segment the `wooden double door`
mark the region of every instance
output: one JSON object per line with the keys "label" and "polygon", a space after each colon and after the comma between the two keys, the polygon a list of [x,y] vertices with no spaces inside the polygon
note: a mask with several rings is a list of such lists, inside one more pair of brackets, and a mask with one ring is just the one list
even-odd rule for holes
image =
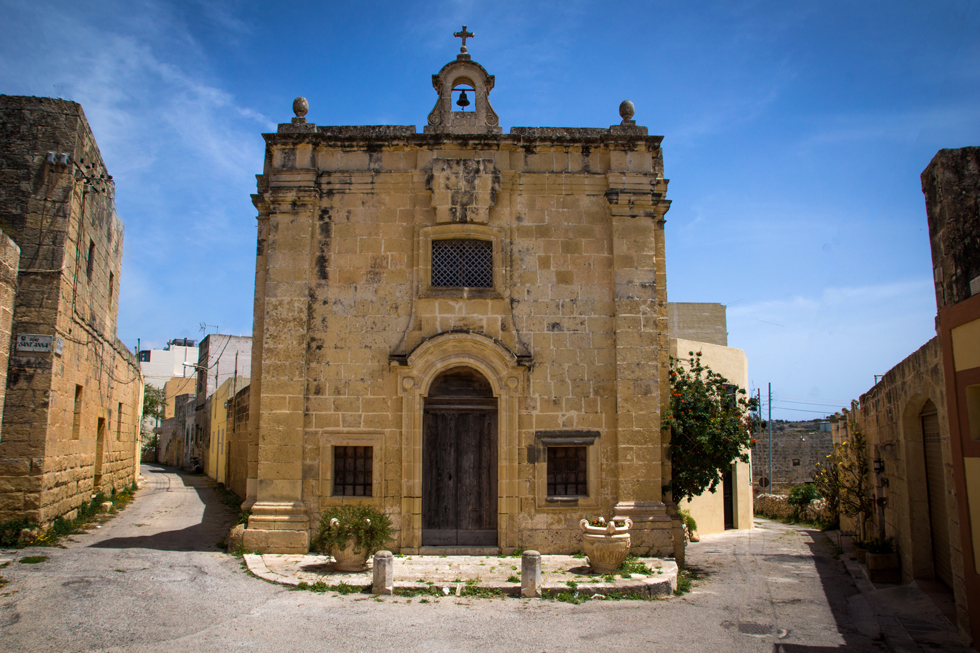
{"label": "wooden double door", "polygon": [[423,419],[422,482],[422,546],[497,546],[497,447],[498,433],[497,402],[487,381],[473,370],[458,368],[444,374],[435,381],[425,402]]}

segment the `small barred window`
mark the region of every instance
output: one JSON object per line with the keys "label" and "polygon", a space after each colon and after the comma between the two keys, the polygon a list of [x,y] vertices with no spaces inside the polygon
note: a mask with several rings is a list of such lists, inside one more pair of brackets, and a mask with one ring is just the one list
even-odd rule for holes
{"label": "small barred window", "polygon": [[458,288],[462,287],[479,288],[493,288],[493,267],[492,242],[480,240],[433,240],[432,244],[431,287],[436,288]]}
{"label": "small barred window", "polygon": [[333,496],[372,496],[373,446],[334,446],[334,473]]}
{"label": "small barred window", "polygon": [[587,446],[548,446],[547,451],[547,495],[552,496],[588,496],[587,479]]}

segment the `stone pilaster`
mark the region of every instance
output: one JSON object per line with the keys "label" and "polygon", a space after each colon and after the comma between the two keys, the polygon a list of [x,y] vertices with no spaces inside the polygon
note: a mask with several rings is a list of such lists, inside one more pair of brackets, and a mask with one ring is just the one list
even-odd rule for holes
{"label": "stone pilaster", "polygon": [[665,450],[660,423],[667,382],[667,328],[663,217],[670,204],[665,198],[666,181],[650,173],[610,172],[607,196],[612,224],[615,311],[617,440],[619,483],[614,511],[616,517],[630,517],[634,523],[633,548],[641,552],[674,553],[675,528],[664,501],[663,482],[669,478],[669,468],[664,468]]}
{"label": "stone pilaster", "polygon": [[256,304],[256,321],[261,313],[261,341],[256,341],[256,348],[264,353],[258,364],[261,391],[257,393],[257,448],[255,501],[244,538],[244,547],[256,552],[305,553],[309,545],[309,517],[302,497],[305,381],[289,371],[307,368],[309,281],[312,239],[319,194],[315,186],[315,173],[311,170],[298,170],[290,173],[283,182],[267,191],[262,200],[269,208],[268,229],[264,252],[265,264],[263,307]]}

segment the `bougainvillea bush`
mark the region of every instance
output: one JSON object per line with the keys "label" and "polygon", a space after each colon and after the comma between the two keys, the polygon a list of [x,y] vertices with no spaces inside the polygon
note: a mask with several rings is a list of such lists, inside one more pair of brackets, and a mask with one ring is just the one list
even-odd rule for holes
{"label": "bougainvillea bush", "polygon": [[705,490],[714,492],[724,474],[735,461],[749,462],[748,448],[754,444],[752,437],[753,418],[751,412],[758,408],[755,398],[747,398],[745,390],[738,387],[702,363],[700,352],[690,352],[687,360],[671,357],[670,376],[671,401],[669,409],[663,419],[663,428],[669,429],[672,474],[671,489],[674,501],[701,495]]}

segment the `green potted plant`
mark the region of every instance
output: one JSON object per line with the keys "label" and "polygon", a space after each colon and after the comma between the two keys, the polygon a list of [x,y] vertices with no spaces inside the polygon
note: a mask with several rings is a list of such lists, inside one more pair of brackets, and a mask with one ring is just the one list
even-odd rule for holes
{"label": "green potted plant", "polygon": [[866,548],[865,561],[868,571],[869,578],[872,582],[897,583],[901,581],[900,574],[900,559],[894,548],[894,541],[892,537],[885,538],[871,538],[864,543]]}
{"label": "green potted plant", "polygon": [[689,541],[694,542],[699,542],[700,538],[697,529],[697,523],[688,510],[682,508],[678,508],[678,513],[681,518],[688,537]]}
{"label": "green potted plant", "polygon": [[607,522],[603,517],[592,519],[582,519],[579,524],[583,532],[583,550],[587,557],[593,572],[600,574],[611,574],[616,572],[629,553],[631,542],[629,530],[632,526],[632,521],[628,518],[624,519],[621,526],[617,526],[614,520]]}
{"label": "green potted plant", "polygon": [[392,527],[390,519],[386,513],[372,506],[363,504],[347,504],[326,508],[321,514],[317,530],[312,543],[315,550],[332,555],[336,561],[335,570],[340,571],[359,571],[364,569],[367,558],[380,549],[384,544],[392,539]]}

